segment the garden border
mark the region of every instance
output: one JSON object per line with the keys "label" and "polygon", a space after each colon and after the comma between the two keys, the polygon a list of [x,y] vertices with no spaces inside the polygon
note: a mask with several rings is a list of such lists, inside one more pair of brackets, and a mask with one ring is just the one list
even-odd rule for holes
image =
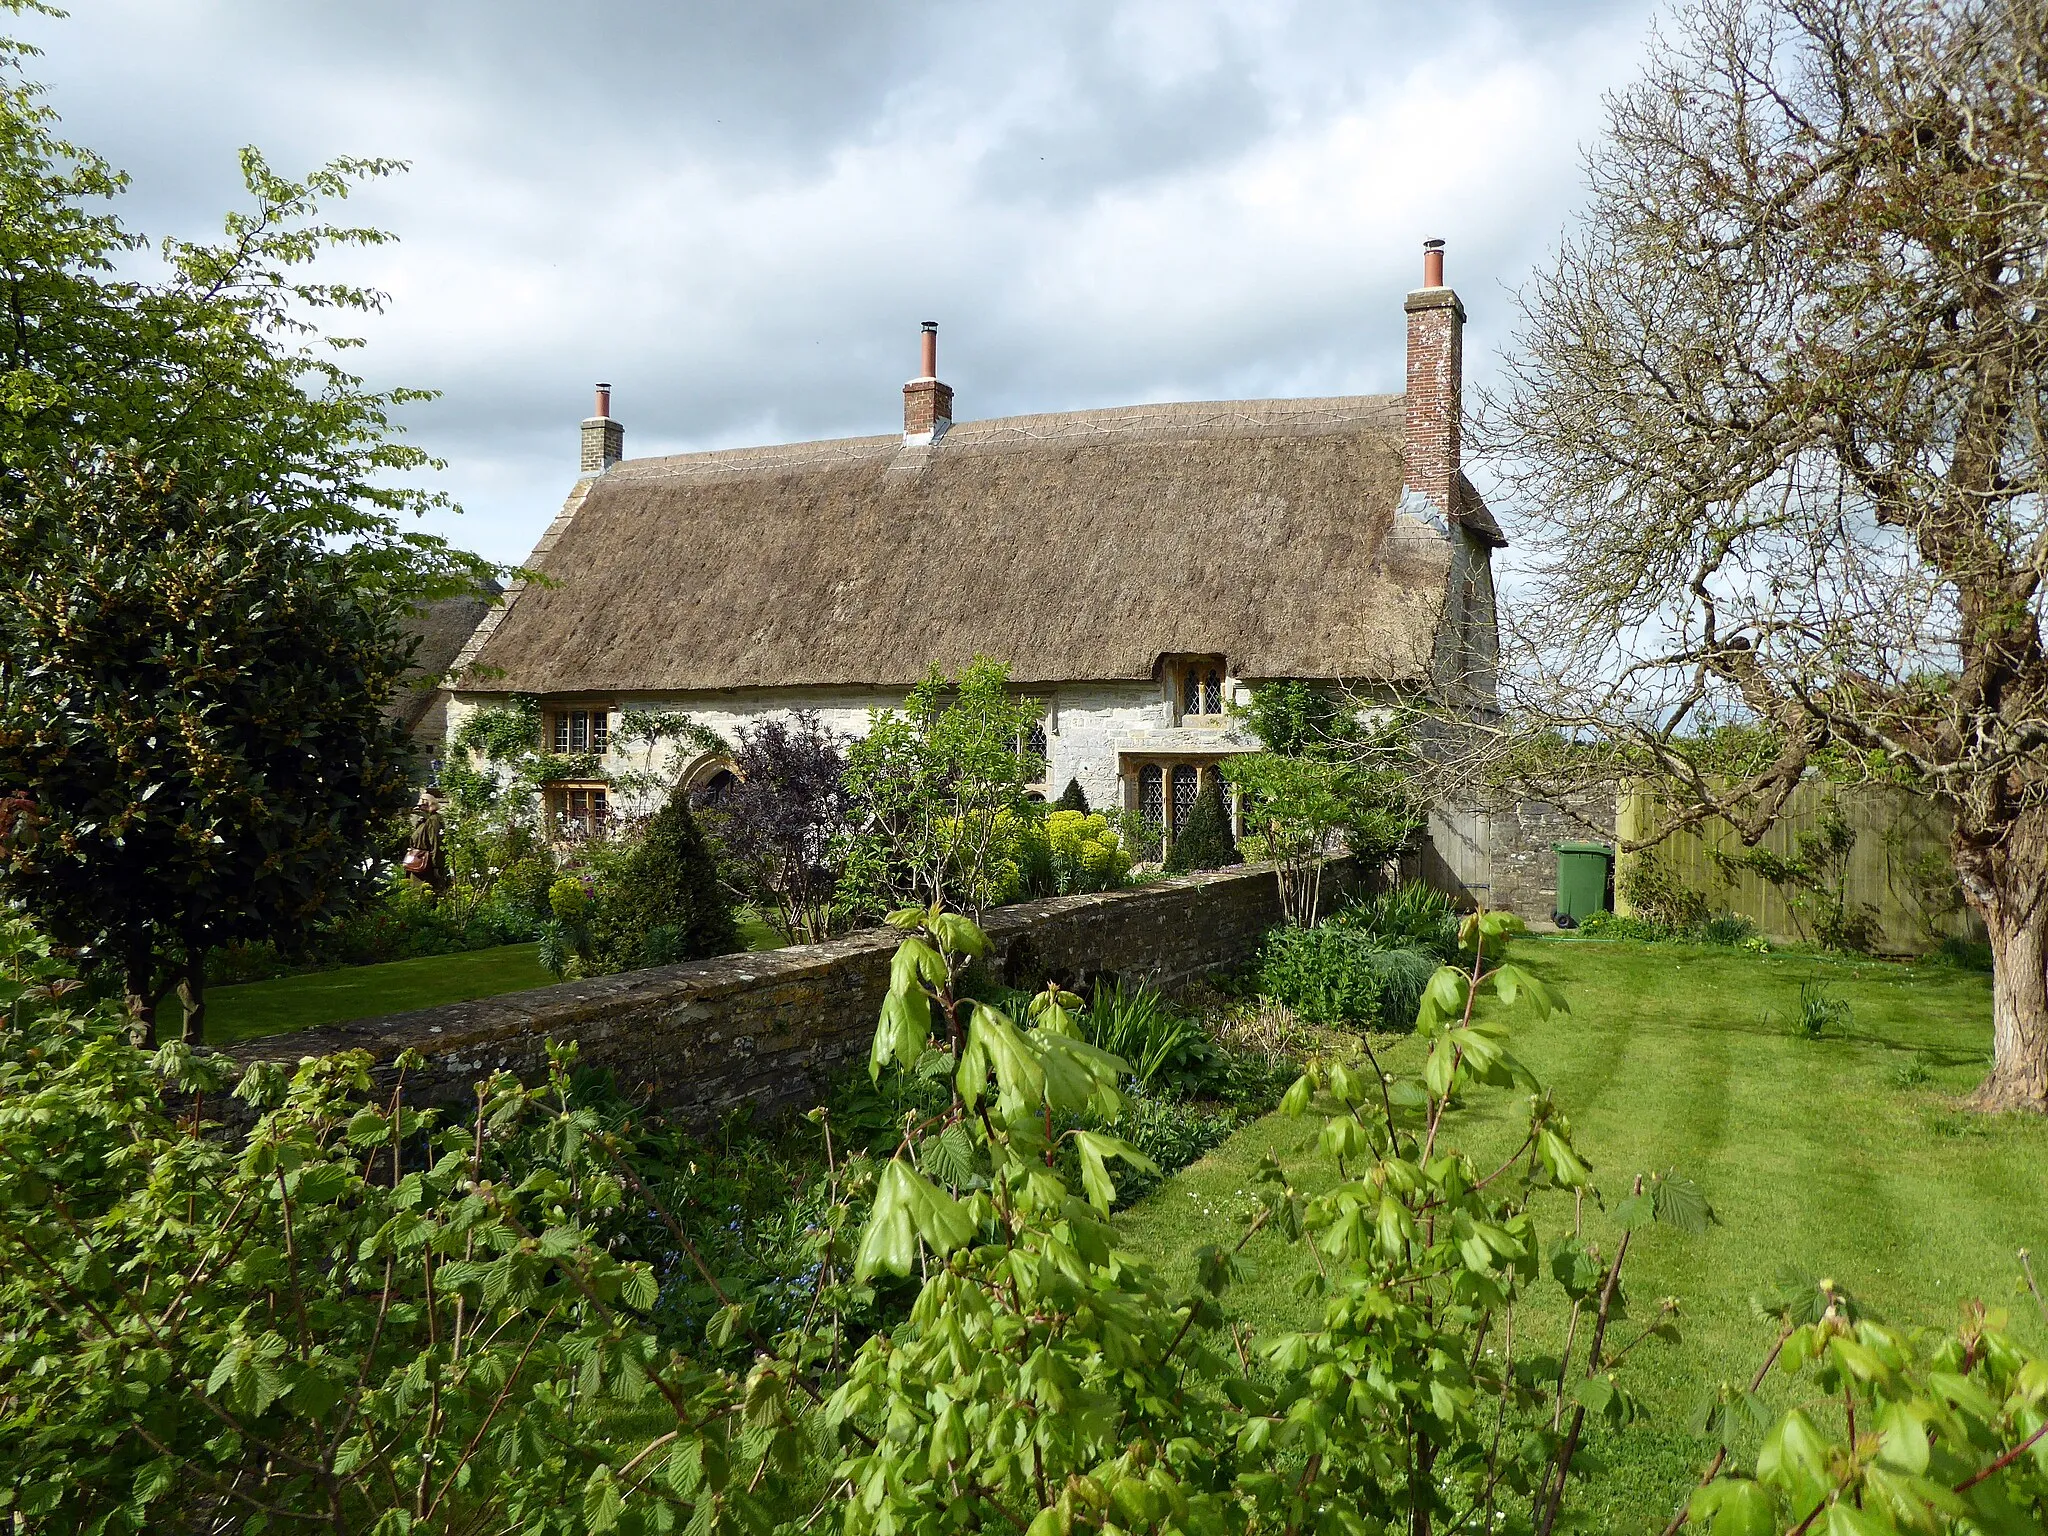
{"label": "garden border", "polygon": [[[389,1083],[400,1051],[415,1049],[428,1060],[407,1075],[409,1098],[450,1105],[473,1104],[472,1084],[502,1069],[530,1082],[545,1074],[547,1041],[578,1041],[581,1066],[610,1070],[625,1091],[647,1095],[685,1121],[708,1125],[739,1111],[770,1116],[819,1102],[832,1078],[865,1055],[887,987],[890,959],[902,935],[874,928],[823,943],[744,953],[247,1040],[226,1051],[244,1065],[363,1049],[371,1055],[379,1081]],[[1257,865],[1166,879],[1126,891],[1057,897],[996,909],[984,918],[992,952],[985,963],[1008,985],[1033,988],[1052,978],[1077,986],[1101,975],[1171,984],[1248,960],[1281,913],[1273,866]],[[1353,860],[1333,860],[1323,879],[1326,911],[1359,881]]]}

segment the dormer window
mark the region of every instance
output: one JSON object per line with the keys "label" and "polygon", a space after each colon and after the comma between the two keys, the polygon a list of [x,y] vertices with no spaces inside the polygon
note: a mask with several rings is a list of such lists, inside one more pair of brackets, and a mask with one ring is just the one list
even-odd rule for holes
{"label": "dormer window", "polygon": [[1225,714],[1225,671],[1222,657],[1187,657],[1177,663],[1175,669],[1177,713],[1181,719],[1220,720]]}

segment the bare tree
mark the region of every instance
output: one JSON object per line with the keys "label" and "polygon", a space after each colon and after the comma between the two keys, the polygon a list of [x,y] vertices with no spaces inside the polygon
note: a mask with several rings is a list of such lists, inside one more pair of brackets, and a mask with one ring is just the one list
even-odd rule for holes
{"label": "bare tree", "polygon": [[2048,357],[2048,7],[2039,0],[1699,0],[1653,40],[1644,76],[1608,102],[1606,135],[1589,157],[1590,209],[1527,292],[1506,383],[1482,405],[1479,434],[1535,517],[1533,587],[1517,605],[1520,668],[1510,703],[1572,733],[1595,732],[1631,763],[1660,770],[1683,805],[1678,826],[1721,815],[1754,843],[1809,772],[1906,785],[1954,811],[1953,859],[1966,897],[1988,928],[1995,960],[1995,1066],[1976,1094],[1981,1106],[2048,1108],[2048,673],[2040,626],[2048,527],[2043,501],[2043,366]]}

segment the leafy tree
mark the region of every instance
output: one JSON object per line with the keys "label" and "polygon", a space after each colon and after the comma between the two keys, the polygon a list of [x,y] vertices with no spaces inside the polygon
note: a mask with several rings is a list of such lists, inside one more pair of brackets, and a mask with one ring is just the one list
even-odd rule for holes
{"label": "leafy tree", "polygon": [[868,732],[848,748],[846,782],[855,830],[846,843],[846,881],[850,905],[877,913],[907,900],[925,904],[948,902],[979,911],[997,899],[1003,879],[1005,819],[1031,815],[1025,786],[1037,779],[1040,765],[1024,745],[1037,708],[1009,691],[1006,666],[979,656],[953,681],[936,666],[910,693],[902,711],[873,711]]}
{"label": "leafy tree", "polygon": [[730,953],[741,946],[714,849],[698,826],[681,789],[648,822],[640,838],[601,887],[589,919],[590,951],[598,969],[620,971]]}
{"label": "leafy tree", "polygon": [[33,47],[0,37],[0,288],[9,322],[0,326],[0,469],[11,471],[75,459],[85,445],[128,450],[200,477],[222,497],[338,552],[337,574],[389,597],[398,616],[420,598],[471,589],[495,569],[431,536],[403,528],[397,517],[447,505],[447,497],[405,483],[404,474],[439,463],[401,440],[393,412],[433,397],[420,390],[370,391],[338,361],[358,340],[321,331],[314,316],[379,312],[386,295],[358,285],[317,280],[304,269],[335,247],[375,247],[393,239],[383,231],[325,221],[320,206],[405,168],[391,160],[341,159],[296,182],[274,173],[256,150],[244,149],[240,167],[251,206],[228,214],[219,244],[170,239],[158,246],[125,226],[109,206],[128,180],[93,151],[58,137],[55,112],[20,72]]}
{"label": "leafy tree", "polygon": [[1166,872],[1175,874],[1223,867],[1241,862],[1218,777],[1212,773],[1206,778],[1185,825],[1178,829],[1164,864]]}
{"label": "leafy tree", "polygon": [[1221,772],[1243,794],[1241,814],[1278,866],[1283,908],[1290,920],[1304,926],[1315,922],[1323,864],[1341,845],[1368,866],[1381,864],[1409,842],[1424,815],[1422,757],[1400,724],[1365,720],[1355,702],[1326,686],[1295,680],[1279,680],[1254,687],[1248,703],[1232,707],[1234,716],[1259,736],[1265,751],[1225,761]]}
{"label": "leafy tree", "polygon": [[1355,807],[1349,768],[1336,760],[1263,752],[1228,758],[1222,766],[1223,776],[1242,791],[1245,822],[1258,830],[1265,856],[1275,863],[1284,919],[1298,926],[1312,926],[1319,911],[1322,872],[1328,859],[1340,850],[1338,834],[1351,818]]}
{"label": "leafy tree", "polygon": [[[1994,951],[1994,1066],[1976,1096],[1980,1106],[2048,1109],[2048,658],[2041,635],[2043,550],[2048,538],[2048,353],[2039,342],[2048,264],[2040,229],[2048,162],[2039,88],[2048,63],[2048,10],[2007,0],[1697,0],[1655,45],[1642,79],[1608,101],[1606,137],[1589,159],[1590,205],[1579,227],[1523,296],[1518,352],[1481,428],[1532,514],[1530,590],[1520,606],[1520,706],[1533,720],[1627,744],[1687,806],[1672,826],[1723,817],[1754,845],[1808,772],[1902,785],[1952,811],[1954,867]],[[1724,724],[1751,725],[1772,751],[1730,776],[1693,746]]]}
{"label": "leafy tree", "polygon": [[717,805],[719,837],[728,860],[744,873],[751,889],[772,904],[784,935],[795,942],[821,940],[831,933],[843,849],[848,828],[849,798],[843,781],[847,763],[839,736],[824,727],[815,711],[798,710],[787,721],[772,718],[741,729],[733,761],[735,781]]}
{"label": "leafy tree", "polygon": [[138,1040],[153,1041],[155,1006],[172,984],[185,988],[187,1038],[203,1036],[205,955],[212,946],[272,939],[288,946],[368,887],[363,855],[405,807],[410,750],[402,730],[382,713],[410,662],[387,607],[362,597],[337,556],[252,515],[240,496],[193,486],[175,472],[126,456],[91,460],[63,478],[37,474],[14,499],[0,498],[0,779],[21,810],[0,845],[0,886],[65,943],[101,950],[121,969]]}
{"label": "leafy tree", "polygon": [[[50,560],[46,594],[7,616],[0,685],[10,717],[0,793],[36,806],[10,839],[7,884],[70,938],[105,941],[126,977],[137,1029],[148,1037],[167,977],[182,976],[189,990],[188,1030],[203,1029],[203,947],[213,940],[281,936],[351,898],[359,866],[384,817],[393,741],[371,718],[409,657],[400,626],[418,600],[471,587],[492,568],[398,522],[446,499],[403,484],[402,473],[434,462],[398,439],[394,410],[427,397],[418,391],[370,391],[337,360],[356,340],[323,333],[315,318],[381,308],[376,290],[316,280],[305,269],[327,249],[382,243],[381,232],[324,222],[320,206],[401,167],[390,161],[340,160],[297,182],[276,175],[253,150],[241,156],[250,207],[230,214],[220,243],[145,241],[107,207],[127,181],[100,157],[57,136],[55,114],[20,73],[31,48],[0,38],[0,297],[0,505],[13,585]],[[77,784],[62,784],[39,752],[68,754]],[[113,613],[159,629],[117,631]]]}

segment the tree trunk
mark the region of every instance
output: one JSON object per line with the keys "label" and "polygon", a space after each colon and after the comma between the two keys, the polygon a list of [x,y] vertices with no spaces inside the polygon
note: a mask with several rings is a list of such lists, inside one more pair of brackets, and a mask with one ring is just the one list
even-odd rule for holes
{"label": "tree trunk", "polygon": [[146,938],[129,944],[123,955],[124,980],[130,1042],[139,1049],[154,1049],[156,1045],[155,1015],[157,999],[153,945]]}
{"label": "tree trunk", "polygon": [[2048,823],[2031,813],[2002,828],[1996,838],[1957,834],[1956,865],[1967,900],[1985,924],[1992,950],[1994,1058],[1992,1071],[1971,1097],[1973,1107],[1986,1110],[2048,1110]]}

